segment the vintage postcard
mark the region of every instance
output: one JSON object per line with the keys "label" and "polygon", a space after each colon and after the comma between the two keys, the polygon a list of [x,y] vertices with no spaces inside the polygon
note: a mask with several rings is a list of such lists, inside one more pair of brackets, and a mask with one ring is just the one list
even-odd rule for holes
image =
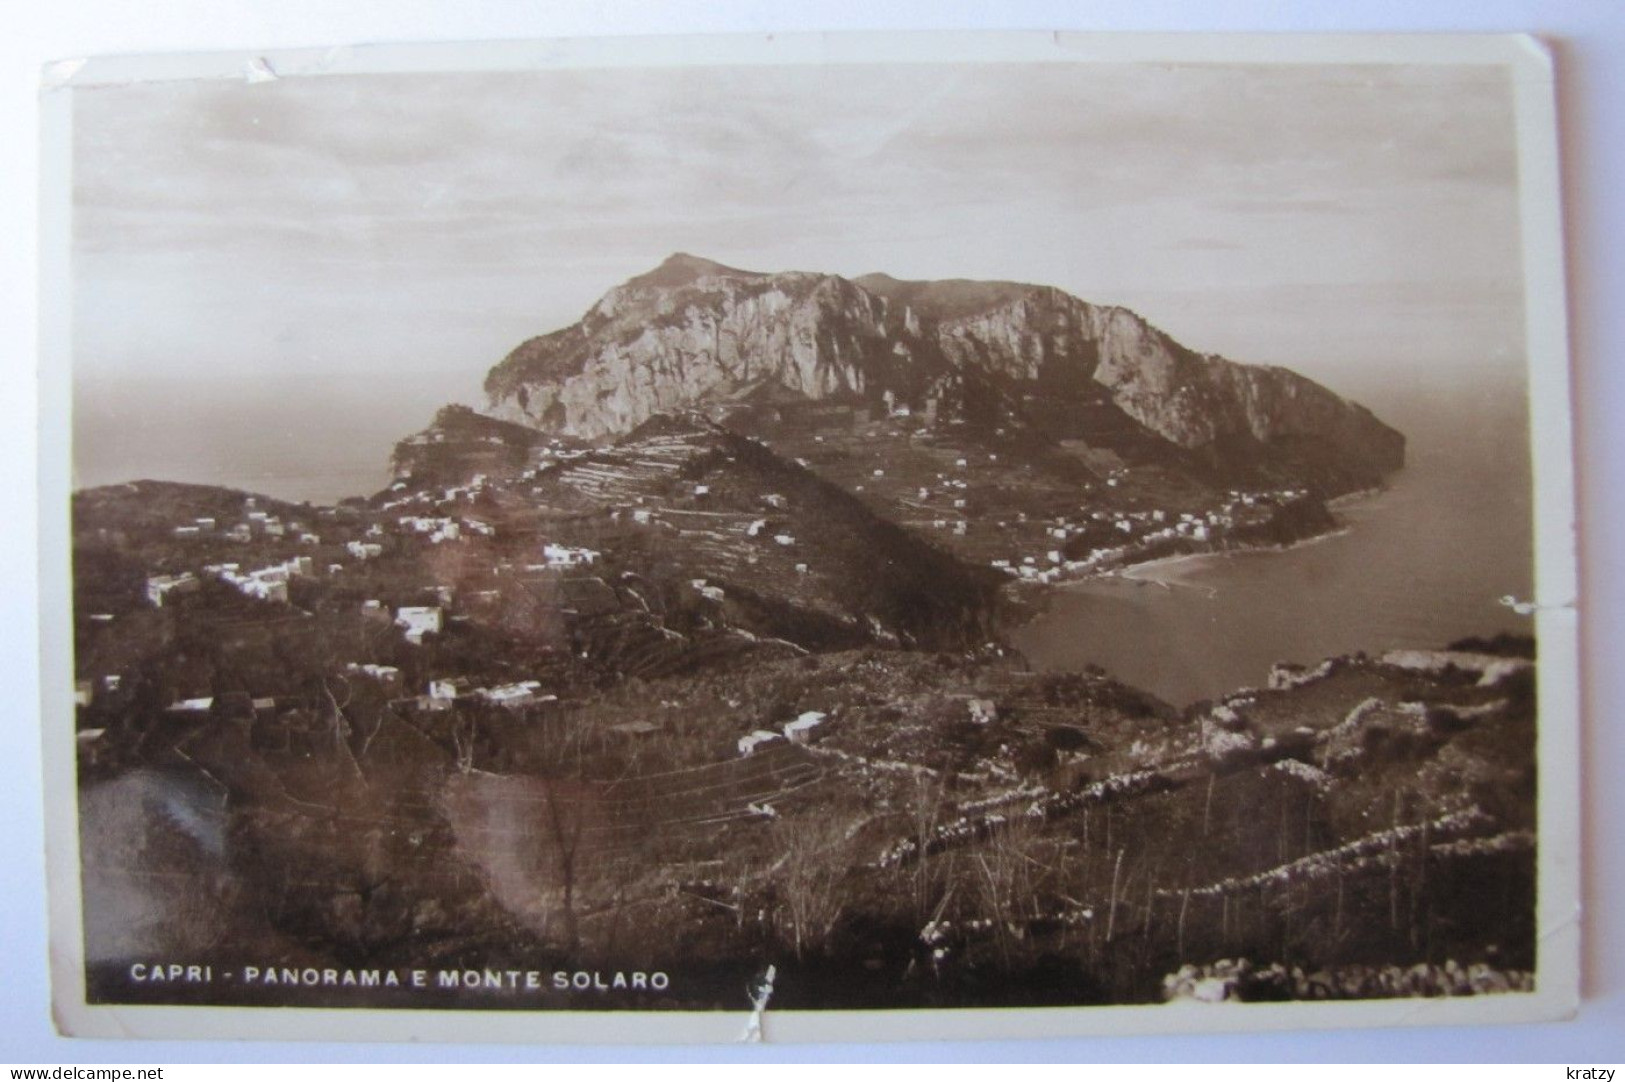
{"label": "vintage postcard", "polygon": [[67,1034],[578,1041],[878,1039],[1509,1021],[1564,1016],[1578,1001],[1577,688],[1572,478],[1551,58],[1526,37],[1151,37],[1013,33],[622,39],[65,61],[45,71],[44,717],[56,1018]]}

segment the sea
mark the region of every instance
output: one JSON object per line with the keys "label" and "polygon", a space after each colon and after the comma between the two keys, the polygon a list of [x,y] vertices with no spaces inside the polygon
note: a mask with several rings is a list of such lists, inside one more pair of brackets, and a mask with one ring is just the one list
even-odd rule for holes
{"label": "sea", "polygon": [[[1178,706],[1264,682],[1275,661],[1311,664],[1332,655],[1442,646],[1458,637],[1530,630],[1530,622],[1501,601],[1532,594],[1532,508],[1528,426],[1522,388],[1486,384],[1415,389],[1381,402],[1381,393],[1352,394],[1408,436],[1407,462],[1385,489],[1338,505],[1339,531],[1289,549],[1192,557],[1152,564],[1054,589],[1039,616],[1011,631],[1015,644],[1036,669],[1070,670],[1093,664]],[[425,372],[376,377],[284,374],[229,380],[130,380],[83,383],[76,389],[73,445],[76,488],[151,478],[220,485],[299,502],[327,503],[377,491],[389,482],[388,456],[396,441],[428,424],[439,407],[451,401],[478,402],[478,378],[462,372]]]}
{"label": "sea", "polygon": [[477,403],[482,373],[430,371],[369,375],[297,374],[281,373],[229,378],[85,379],[75,387],[73,429],[74,488],[83,488],[147,479],[219,485],[295,502],[334,503],[346,497],[371,495],[390,483],[389,457],[397,441],[428,426],[439,408],[451,402]]}
{"label": "sea", "polygon": [[1382,491],[1337,503],[1340,530],[1288,549],[1206,555],[1163,561],[1061,587],[1049,595],[1044,613],[1014,631],[1014,642],[1037,670],[1070,670],[1093,664],[1180,707],[1243,687],[1262,687],[1277,660],[1312,665],[1329,656],[1404,648],[1439,648],[1457,639],[1506,631],[1532,633],[1532,618],[1517,614],[1503,599],[1528,600],[1532,593],[1533,569],[1531,472],[1527,412],[1518,390],[1483,387],[1415,395],[1376,411],[1408,436],[1407,462]]}

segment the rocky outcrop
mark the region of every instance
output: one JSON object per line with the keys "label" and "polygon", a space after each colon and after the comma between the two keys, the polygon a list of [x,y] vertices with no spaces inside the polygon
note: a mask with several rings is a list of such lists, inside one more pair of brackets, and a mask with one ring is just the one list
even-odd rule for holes
{"label": "rocky outcrop", "polygon": [[525,342],[490,373],[485,386],[499,417],[588,438],[623,433],[657,413],[686,408],[751,385],[771,382],[807,398],[865,397],[897,382],[888,377],[906,367],[906,357],[894,352],[886,302],[841,277],[811,274],[762,275],[736,271],[690,257],[676,255],[655,272],[612,289],[572,328]]}
{"label": "rocky outcrop", "polygon": [[1285,368],[1242,365],[1217,356],[1195,354],[1127,308],[1092,305],[1055,289],[1038,289],[987,311],[937,324],[942,349],[959,365],[971,365],[1019,381],[1092,380],[1107,390],[1115,405],[1152,432],[1189,451],[1239,439],[1268,444],[1293,436],[1320,440],[1381,474],[1403,465],[1404,438],[1360,406]]}
{"label": "rocky outcrop", "polygon": [[1404,438],[1362,408],[1286,368],[1248,366],[1191,351],[1127,308],[1094,305],[1053,288],[1002,282],[905,282],[876,274],[853,280],[818,273],[751,273],[679,253],[652,271],[611,290],[574,326],[524,342],[490,372],[485,387],[495,414],[529,426],[587,438],[624,433],[654,414],[722,400],[766,385],[793,397],[880,402],[889,392],[895,402],[914,403],[967,383],[1016,393],[1036,386],[1051,394],[1101,396],[1157,437],[1188,452],[1309,441],[1367,473],[1384,474],[1403,464]]}

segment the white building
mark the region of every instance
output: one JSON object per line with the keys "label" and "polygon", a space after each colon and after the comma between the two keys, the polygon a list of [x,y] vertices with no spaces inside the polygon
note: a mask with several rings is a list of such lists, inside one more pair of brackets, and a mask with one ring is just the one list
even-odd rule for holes
{"label": "white building", "polygon": [[146,588],[146,596],[155,607],[162,607],[166,598],[172,594],[177,595],[196,591],[201,583],[192,572],[186,572],[179,575],[161,575],[148,577]]}
{"label": "white building", "polygon": [[538,697],[537,693],[542,685],[534,679],[521,682],[483,689],[479,693],[489,704],[511,708],[517,708],[541,702],[555,700],[555,696]]}
{"label": "white building", "polygon": [[395,625],[404,629],[406,640],[415,645],[421,645],[425,634],[439,634],[443,628],[442,610],[436,606],[402,606],[396,610]]}
{"label": "white building", "polygon": [[749,756],[761,745],[777,741],[782,739],[781,734],[765,730],[758,730],[739,738],[737,745],[740,756]]}
{"label": "white building", "polygon": [[783,726],[783,734],[790,742],[804,744],[810,741],[812,731],[824,722],[827,716],[823,711],[807,711]]}
{"label": "white building", "polygon": [[444,678],[431,680],[428,685],[428,695],[430,699],[448,702],[454,700],[468,689],[468,681],[462,677]]}
{"label": "white building", "polygon": [[353,662],[346,665],[345,672],[370,679],[388,688],[398,687],[401,681],[401,671],[398,667],[367,663],[359,664]]}
{"label": "white building", "polygon": [[287,603],[289,599],[287,579],[265,579],[250,577],[238,586],[246,596],[269,602]]}
{"label": "white building", "polygon": [[592,565],[599,557],[600,553],[592,549],[565,546],[550,542],[543,545],[543,554],[547,567],[570,567]]}

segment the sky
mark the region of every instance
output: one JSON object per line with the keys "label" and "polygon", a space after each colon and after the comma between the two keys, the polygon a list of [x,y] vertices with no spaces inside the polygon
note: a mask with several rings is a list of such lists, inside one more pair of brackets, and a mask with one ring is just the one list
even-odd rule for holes
{"label": "sky", "polygon": [[1518,371],[1523,327],[1511,89],[1503,70],[1479,67],[1131,65],[1131,64],[800,66],[301,77],[266,83],[179,80],[74,91],[74,370],[81,385],[163,377],[248,379],[269,373],[431,374],[475,402],[484,372],[523,338],[572,323],[607,289],[682,250],[748,269],[1010,279],[1054,285],[1094,302],[1129,305],[1195,350],[1290,367],[1350,394],[1396,380]]}

